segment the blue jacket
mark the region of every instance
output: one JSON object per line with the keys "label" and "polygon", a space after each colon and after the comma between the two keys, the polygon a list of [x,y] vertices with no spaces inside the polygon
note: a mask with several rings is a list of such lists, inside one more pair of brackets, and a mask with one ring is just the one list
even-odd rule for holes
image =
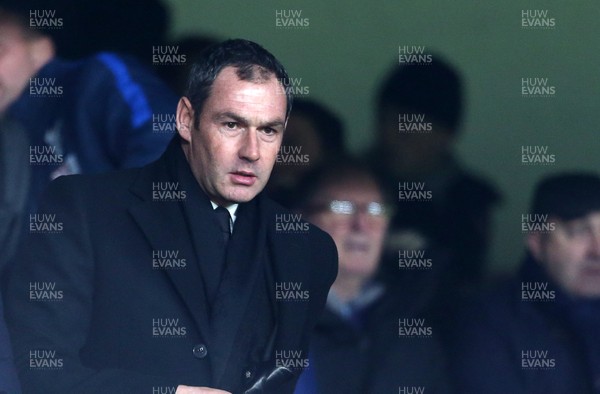
{"label": "blue jacket", "polygon": [[[593,365],[598,358],[598,346],[590,347],[589,343],[594,340],[581,324],[576,325],[569,311],[578,309],[590,301],[577,300],[568,296],[548,278],[541,266],[529,257],[522,266],[518,276],[505,282],[474,300],[456,317],[452,338],[451,365],[458,392],[466,394],[494,393],[531,394],[600,393],[600,387],[594,388],[594,381],[600,381],[598,365]],[[600,314],[587,322],[598,328]]]}
{"label": "blue jacket", "polygon": [[101,53],[93,57],[74,62],[55,59],[48,63],[33,77],[23,93],[8,110],[8,116],[17,121],[26,129],[30,140],[29,164],[32,170],[29,210],[33,211],[37,200],[51,179],[59,175],[78,173],[97,173],[111,170],[141,166],[157,159],[162,153],[175,132],[173,119],[178,99],[157,77],[134,61],[111,53]]}

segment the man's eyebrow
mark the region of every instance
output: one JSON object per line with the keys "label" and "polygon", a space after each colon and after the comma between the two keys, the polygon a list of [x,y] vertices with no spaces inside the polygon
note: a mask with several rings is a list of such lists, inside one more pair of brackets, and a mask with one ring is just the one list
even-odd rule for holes
{"label": "man's eyebrow", "polygon": [[248,124],[248,121],[244,118],[232,112],[223,112],[215,114],[214,119],[218,121],[227,119],[231,119],[236,122],[239,123],[244,124]]}
{"label": "man's eyebrow", "polygon": [[267,122],[261,125],[261,127],[285,127],[285,122],[281,120],[278,120],[280,119],[269,122]]}
{"label": "man's eyebrow", "polygon": [[[222,112],[215,115],[214,119],[218,121],[229,119],[236,122],[241,124],[246,125],[250,123],[247,119],[232,112],[226,111],[227,112]],[[266,122],[260,124],[259,128],[272,127],[285,127],[285,122],[279,118],[275,120]]]}

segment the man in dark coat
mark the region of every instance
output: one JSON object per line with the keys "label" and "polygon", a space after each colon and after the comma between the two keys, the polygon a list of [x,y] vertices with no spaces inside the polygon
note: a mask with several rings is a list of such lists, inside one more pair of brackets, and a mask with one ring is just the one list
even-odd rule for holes
{"label": "man in dark coat", "polygon": [[535,193],[531,212],[523,215],[522,229],[526,232],[527,256],[517,276],[472,301],[455,320],[452,364],[456,383],[460,393],[562,394],[567,393],[587,394],[600,393],[600,346],[598,340],[600,329],[600,178],[596,174],[576,173],[552,176],[541,182]]}
{"label": "man in dark coat", "polygon": [[160,392],[197,393],[292,392],[298,374],[277,364],[275,355],[282,351],[307,352],[309,334],[324,305],[327,292],[337,273],[335,246],[328,235],[307,223],[297,221],[289,212],[261,194],[275,161],[291,106],[287,74],[279,62],[261,46],[245,40],[230,40],[211,48],[191,72],[187,94],[179,100],[176,117],[178,134],[158,161],[141,168],[104,175],[59,177],[50,187],[9,288],[8,319],[24,391],[34,393],[147,393]]}

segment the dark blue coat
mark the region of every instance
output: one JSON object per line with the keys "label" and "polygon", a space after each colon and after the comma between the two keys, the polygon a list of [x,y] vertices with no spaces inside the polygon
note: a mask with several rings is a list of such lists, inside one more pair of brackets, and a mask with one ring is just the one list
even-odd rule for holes
{"label": "dark blue coat", "polygon": [[[444,358],[439,345],[435,327],[431,327],[428,319],[421,317],[407,299],[395,299],[389,291],[365,309],[357,313],[349,322],[327,307],[314,331],[311,344],[311,363],[306,376],[302,376],[296,394],[357,394],[418,393],[447,394],[453,392],[450,387]],[[426,335],[416,336],[400,335],[399,320],[422,321],[424,326],[412,332],[419,331]]]}
{"label": "dark blue coat", "polygon": [[579,330],[571,324],[567,310],[576,306],[576,302],[565,295],[546,275],[535,261],[527,259],[518,276],[485,293],[470,303],[455,319],[452,338],[451,365],[458,392],[466,394],[507,394],[559,394],[572,393],[580,394],[593,393],[593,375],[591,371],[589,350]]}

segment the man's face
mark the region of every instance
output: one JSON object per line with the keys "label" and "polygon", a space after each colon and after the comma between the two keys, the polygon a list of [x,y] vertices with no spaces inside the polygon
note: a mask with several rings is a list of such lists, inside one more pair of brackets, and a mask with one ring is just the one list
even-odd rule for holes
{"label": "man's face", "polygon": [[210,95],[204,103],[197,128],[193,124],[193,111],[187,98],[182,98],[178,106],[177,115],[179,133],[184,141],[184,151],[195,177],[202,188],[216,204],[225,205],[250,201],[265,187],[276,159],[285,128],[286,112],[286,97],[278,80],[273,76],[267,80],[254,82],[240,80],[233,67],[226,67],[218,75],[213,84]]}
{"label": "man's face", "polygon": [[547,234],[531,234],[529,241],[530,249],[536,258],[543,265],[554,280],[570,294],[582,297],[600,297],[600,212],[597,211],[581,218],[568,221],[555,220],[555,230]]}
{"label": "man's face", "polygon": [[29,79],[34,76],[37,71],[39,66],[36,59],[35,52],[35,39],[26,39],[23,35],[22,30],[13,23],[0,23],[0,114],[6,111],[7,108],[17,99],[28,84]]}
{"label": "man's face", "polygon": [[333,201],[348,201],[356,207],[356,213],[346,215],[332,212],[326,208],[320,209],[315,213],[308,216],[310,221],[331,235],[337,247],[339,259],[339,272],[338,277],[351,277],[363,280],[370,278],[376,271],[380,258],[388,225],[388,219],[387,215],[375,216],[368,213],[368,205],[373,202],[383,204],[383,198],[376,184],[371,179],[359,179],[328,187],[321,191],[313,205],[320,207],[326,207]]}

